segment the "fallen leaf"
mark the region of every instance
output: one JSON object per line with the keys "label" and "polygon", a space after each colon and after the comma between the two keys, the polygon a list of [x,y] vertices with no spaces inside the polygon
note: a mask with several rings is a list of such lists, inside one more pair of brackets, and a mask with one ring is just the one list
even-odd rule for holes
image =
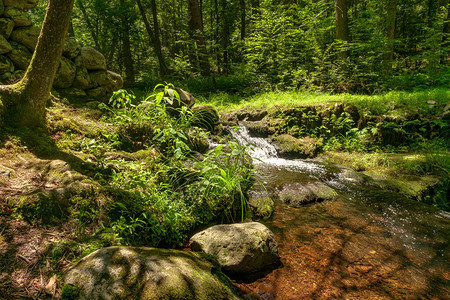
{"label": "fallen leaf", "polygon": [[46,289],[44,289],[47,294],[54,296],[56,291],[56,285],[57,279],[56,275],[53,275],[50,279],[45,288]]}

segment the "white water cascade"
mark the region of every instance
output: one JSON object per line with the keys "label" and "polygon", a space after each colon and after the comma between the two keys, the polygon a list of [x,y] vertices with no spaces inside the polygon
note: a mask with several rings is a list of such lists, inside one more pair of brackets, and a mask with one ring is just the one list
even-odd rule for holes
{"label": "white water cascade", "polygon": [[249,148],[248,152],[254,160],[254,164],[264,164],[293,171],[306,171],[311,173],[320,174],[325,172],[324,166],[314,162],[310,162],[302,160],[289,160],[278,157],[276,148],[269,143],[268,139],[250,136],[248,129],[244,126],[238,126],[236,129],[231,131],[232,136],[242,145],[248,146]]}

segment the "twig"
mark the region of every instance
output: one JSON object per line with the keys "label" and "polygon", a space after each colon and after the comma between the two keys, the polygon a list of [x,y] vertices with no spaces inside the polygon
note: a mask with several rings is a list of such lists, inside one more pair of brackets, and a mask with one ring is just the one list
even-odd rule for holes
{"label": "twig", "polygon": [[321,15],[325,13],[326,11],[332,7],[333,6],[330,6],[326,8],[314,17],[305,23],[299,26],[299,28],[301,28],[307,25],[316,19]]}

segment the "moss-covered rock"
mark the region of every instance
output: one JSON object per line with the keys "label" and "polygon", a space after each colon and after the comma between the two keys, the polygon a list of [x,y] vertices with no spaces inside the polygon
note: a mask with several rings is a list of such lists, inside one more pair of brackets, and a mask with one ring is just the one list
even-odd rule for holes
{"label": "moss-covered rock", "polygon": [[73,38],[67,38],[65,41],[62,54],[66,57],[70,59],[73,59],[79,55],[81,51],[81,46],[79,42],[78,42]]}
{"label": "moss-covered rock", "polygon": [[86,46],[81,48],[81,53],[80,58],[84,67],[88,70],[102,70],[106,71],[107,70],[105,57],[98,51],[91,47]]}
{"label": "moss-covered rock", "polygon": [[190,240],[191,248],[195,251],[202,251],[210,255],[217,257],[218,261],[222,266],[225,271],[233,273],[247,273],[261,270],[274,265],[279,262],[278,250],[274,235],[267,227],[260,223],[254,222],[249,223],[222,225],[216,225],[194,235]]}
{"label": "moss-covered rock", "polygon": [[14,28],[14,22],[12,19],[8,18],[0,18],[0,35],[4,36],[8,40]]}
{"label": "moss-covered rock", "polygon": [[208,105],[204,105],[202,106],[197,106],[192,108],[193,116],[193,118],[192,125],[195,126],[206,129],[212,132],[214,129],[219,119],[219,115],[217,111],[213,106]]}
{"label": "moss-covered rock", "polygon": [[277,149],[278,153],[281,157],[290,158],[310,158],[314,157],[321,151],[322,147],[322,140],[309,137],[298,139],[290,135],[286,134],[276,136],[272,137],[272,141]]}
{"label": "moss-covered rock", "polygon": [[10,42],[12,49],[10,52],[6,53],[6,55],[14,64],[16,68],[22,70],[26,70],[31,60],[32,56],[31,52],[28,49],[28,48],[23,45],[19,43],[15,42]]}
{"label": "moss-covered rock", "polygon": [[265,138],[276,133],[276,129],[265,119],[261,119],[263,120],[251,122],[247,121],[243,121],[242,124],[247,127],[249,131],[252,136],[261,137]]}
{"label": "moss-covered rock", "polygon": [[5,10],[4,11],[4,16],[5,16],[12,19],[15,23],[15,27],[27,27],[32,25],[30,14],[22,9],[16,8],[17,7],[6,6]]}
{"label": "moss-covered rock", "polygon": [[16,28],[12,33],[10,37],[11,40],[15,41],[24,45],[31,51],[34,51],[35,48],[37,43],[40,32],[40,28],[32,26],[30,27],[24,27]]}
{"label": "moss-covered rock", "polygon": [[273,200],[267,191],[257,188],[259,189],[253,189],[248,192],[248,204],[253,214],[253,218],[260,219],[265,219],[270,217],[273,213],[275,208],[275,204]]}
{"label": "moss-covered rock", "polygon": [[289,204],[294,206],[298,206],[325,201],[328,201],[336,199],[338,195],[336,191],[322,183],[318,182],[304,184],[298,183],[288,184],[284,185],[282,189],[279,193],[280,200],[284,203]]}
{"label": "moss-covered rock", "polygon": [[74,82],[76,71],[76,67],[74,63],[70,60],[65,57],[61,57],[60,62],[54,81],[53,86],[56,88],[67,88],[71,87],[73,82]]}
{"label": "moss-covered rock", "polygon": [[4,54],[10,52],[12,50],[12,46],[11,45],[8,41],[4,36],[0,35],[0,54]]}
{"label": "moss-covered rock", "polygon": [[37,0],[3,0],[3,4],[6,6],[14,7],[19,9],[22,10],[28,10],[33,8],[36,7],[39,1]]}
{"label": "moss-covered rock", "polygon": [[77,299],[139,299],[145,300],[160,299],[190,299],[194,300],[231,299],[240,299],[229,280],[209,261],[197,253],[174,250],[138,247],[111,247],[98,250],[84,258],[67,272],[64,277],[65,283],[74,287]]}
{"label": "moss-covered rock", "polygon": [[14,71],[15,69],[13,64],[11,60],[4,56],[0,56],[0,74],[9,73],[15,72]]}

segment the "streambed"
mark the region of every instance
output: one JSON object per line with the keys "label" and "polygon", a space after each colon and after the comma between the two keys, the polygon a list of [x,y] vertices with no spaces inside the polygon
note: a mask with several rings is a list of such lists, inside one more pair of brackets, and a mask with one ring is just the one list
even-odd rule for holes
{"label": "streambed", "polygon": [[241,144],[252,144],[252,153],[262,182],[275,195],[285,185],[295,183],[321,182],[335,189],[340,194],[337,200],[319,203],[295,208],[277,201],[275,212],[272,218],[265,223],[275,234],[278,242],[282,265],[277,269],[265,274],[258,274],[237,280],[239,287],[254,299],[399,299],[450,299],[450,257],[449,253],[450,219],[449,214],[418,202],[412,201],[397,193],[385,191],[357,176],[348,176],[348,170],[314,161],[296,160],[286,160],[276,157],[276,152],[267,140],[251,137],[246,129],[242,127],[233,135]]}

